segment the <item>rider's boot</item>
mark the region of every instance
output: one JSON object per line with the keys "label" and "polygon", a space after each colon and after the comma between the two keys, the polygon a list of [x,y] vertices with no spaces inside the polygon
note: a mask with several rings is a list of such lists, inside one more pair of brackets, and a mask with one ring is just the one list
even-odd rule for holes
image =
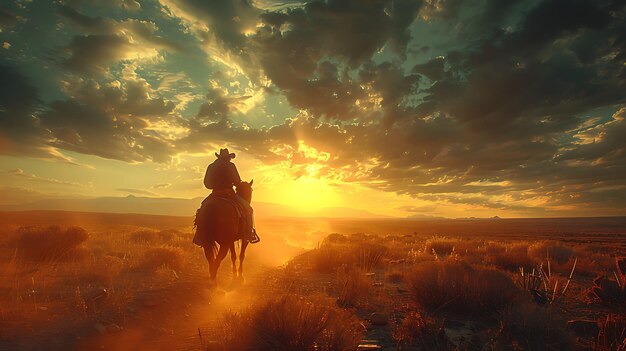
{"label": "rider's boot", "polygon": [[255,228],[252,228],[251,233],[250,231],[250,236],[248,241],[253,244],[256,243],[257,243],[261,240],[260,239],[256,232]]}

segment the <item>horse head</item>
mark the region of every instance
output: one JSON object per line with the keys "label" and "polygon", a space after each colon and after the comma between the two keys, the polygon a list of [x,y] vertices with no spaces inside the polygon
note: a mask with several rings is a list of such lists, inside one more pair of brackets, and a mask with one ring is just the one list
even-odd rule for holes
{"label": "horse head", "polygon": [[243,198],[249,203],[251,202],[252,192],[253,188],[252,190],[253,179],[249,182],[242,181],[239,185],[236,186],[236,190],[237,194]]}

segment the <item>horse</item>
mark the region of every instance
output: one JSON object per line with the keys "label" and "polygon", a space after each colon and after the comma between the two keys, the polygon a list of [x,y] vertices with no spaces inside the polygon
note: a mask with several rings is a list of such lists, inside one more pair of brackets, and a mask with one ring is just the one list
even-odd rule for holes
{"label": "horse", "polygon": [[[232,265],[232,270],[233,278],[243,279],[243,264],[248,241],[242,238],[240,227],[240,214],[233,204],[229,203],[231,200],[216,197],[209,201],[196,212],[195,226],[196,224],[196,232],[193,242],[203,247],[205,256],[209,264],[209,269],[211,282],[215,284],[217,272],[221,263],[230,250]],[[249,183],[242,181],[236,188],[236,194],[242,197],[246,202],[251,203],[253,179]],[[235,244],[238,240],[242,240],[239,256],[239,269],[237,270],[236,266],[237,254],[235,248]]]}

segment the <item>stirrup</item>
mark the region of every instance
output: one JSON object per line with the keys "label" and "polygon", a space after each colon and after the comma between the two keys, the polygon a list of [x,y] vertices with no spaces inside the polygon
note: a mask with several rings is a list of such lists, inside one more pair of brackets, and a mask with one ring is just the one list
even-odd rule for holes
{"label": "stirrup", "polygon": [[257,234],[255,229],[252,229],[252,235],[250,239],[249,238],[249,242],[253,244],[256,243],[260,242],[260,239],[258,235]]}

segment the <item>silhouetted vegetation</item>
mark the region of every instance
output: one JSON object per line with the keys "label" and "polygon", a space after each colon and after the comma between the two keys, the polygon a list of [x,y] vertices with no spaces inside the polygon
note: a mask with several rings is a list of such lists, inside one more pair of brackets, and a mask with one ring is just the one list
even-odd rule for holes
{"label": "silhouetted vegetation", "polygon": [[184,253],[180,248],[169,246],[162,246],[147,249],[144,253],[138,265],[139,268],[141,268],[153,271],[161,267],[169,268],[175,270],[179,270],[183,267],[184,261]]}
{"label": "silhouetted vegetation", "polygon": [[399,350],[418,348],[420,350],[445,351],[450,351],[456,349],[446,335],[442,325],[438,324],[431,318],[426,317],[422,314],[416,311],[411,311],[403,318],[400,324],[394,327],[393,336]]}
{"label": "silhouetted vegetation", "polygon": [[517,345],[524,350],[570,350],[574,349],[575,340],[573,336],[568,330],[566,322],[556,309],[542,307],[530,302],[512,305],[508,310],[503,313],[502,322],[501,341],[501,348],[509,348],[513,345]]}
{"label": "silhouetted vegetation", "polygon": [[484,316],[486,312],[494,312],[512,303],[519,295],[519,290],[515,285],[510,276],[503,272],[490,268],[472,266],[464,262],[450,261],[419,262],[413,269],[409,278],[410,289],[413,299],[424,308],[433,311],[445,311],[462,314],[480,314]]}
{"label": "silhouetted vegetation", "polygon": [[46,228],[40,227],[22,227],[17,230],[17,240],[16,244],[18,256],[25,260],[34,261],[54,261],[80,258],[84,255],[80,247],[89,237],[87,231],[79,227],[71,227],[64,229],[58,226],[51,226]]}
{"label": "silhouetted vegetation", "polygon": [[218,332],[221,337],[220,344],[224,350],[312,350],[332,351],[351,350],[355,349],[363,334],[363,330],[357,318],[347,311],[337,307],[331,301],[320,298],[312,300],[306,300],[296,296],[288,295],[271,300],[240,313],[227,313],[224,317]]}

